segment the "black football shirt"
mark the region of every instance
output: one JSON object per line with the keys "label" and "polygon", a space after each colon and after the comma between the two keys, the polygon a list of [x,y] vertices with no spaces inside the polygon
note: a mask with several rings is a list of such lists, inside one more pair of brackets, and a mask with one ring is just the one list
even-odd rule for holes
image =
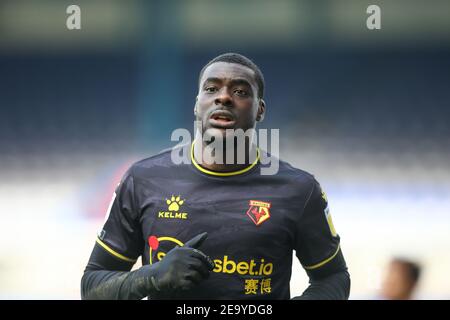
{"label": "black football shirt", "polygon": [[191,155],[192,163],[175,165],[171,160],[171,149],[138,162],[131,166],[116,189],[102,230],[98,235],[97,243],[116,258],[133,263],[141,256],[143,264],[154,264],[161,260],[167,252],[176,246],[180,246],[201,232],[208,232],[208,237],[199,249],[214,259],[215,267],[209,278],[178,298],[187,299],[289,299],[293,249],[305,270],[318,269],[334,258],[340,250],[339,237],[334,229],[325,194],[313,176],[280,160],[278,173],[274,175],[261,175],[261,164],[259,159],[245,169],[235,172],[222,173],[209,171],[198,165]]}

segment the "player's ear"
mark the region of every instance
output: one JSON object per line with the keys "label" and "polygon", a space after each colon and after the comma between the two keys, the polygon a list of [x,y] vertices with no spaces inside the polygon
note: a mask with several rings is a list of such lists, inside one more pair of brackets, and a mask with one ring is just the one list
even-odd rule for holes
{"label": "player's ear", "polygon": [[264,118],[265,112],[266,107],[265,102],[261,97],[259,100],[259,104],[257,114],[256,121],[261,122],[262,122]]}

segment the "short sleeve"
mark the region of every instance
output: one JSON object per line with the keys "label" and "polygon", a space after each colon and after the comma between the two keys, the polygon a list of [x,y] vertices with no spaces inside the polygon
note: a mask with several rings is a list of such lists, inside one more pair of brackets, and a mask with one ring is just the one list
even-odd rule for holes
{"label": "short sleeve", "polygon": [[315,179],[314,181],[311,192],[304,208],[304,210],[297,223],[296,238],[296,253],[298,258],[305,270],[311,270],[318,269],[330,262],[338,253],[340,249],[340,239],[334,228],[326,195],[322,190],[320,185]]}
{"label": "short sleeve", "polygon": [[137,258],[142,254],[143,246],[144,245],[141,228],[139,221],[139,212],[136,208],[134,194],[134,180],[130,169],[123,177],[116,189],[114,193],[106,215],[104,226],[98,234],[97,243],[116,258],[132,263],[136,262]]}

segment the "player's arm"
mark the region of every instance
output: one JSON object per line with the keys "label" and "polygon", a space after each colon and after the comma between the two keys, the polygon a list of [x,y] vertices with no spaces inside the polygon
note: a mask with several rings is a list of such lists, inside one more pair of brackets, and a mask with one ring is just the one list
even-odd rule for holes
{"label": "player's arm", "polygon": [[202,233],[191,239],[182,247],[177,247],[168,252],[162,260],[152,265],[146,265],[134,271],[129,272],[133,264],[129,262],[119,260],[108,252],[100,245],[96,243],[81,281],[82,299],[137,300],[148,296],[152,298],[166,298],[176,295],[178,291],[188,290],[209,276],[210,272],[214,267],[212,260],[197,249],[206,238],[208,233]]}
{"label": "player's arm", "polygon": [[325,195],[322,191],[318,182],[314,180],[314,184],[297,227],[296,252],[299,259],[310,279],[310,285],[301,295],[293,299],[316,300],[328,299],[337,300],[343,300],[348,299],[350,290],[350,278],[340,244],[340,238],[334,228],[329,210],[328,203]]}
{"label": "player's arm", "polygon": [[310,284],[301,296],[294,297],[293,300],[348,300],[350,289],[350,277],[341,251],[340,251],[328,265],[323,267],[322,270],[306,270],[310,280]]}
{"label": "player's arm", "polygon": [[141,299],[152,292],[152,288],[150,284],[144,283],[148,280],[138,271],[129,272],[133,265],[132,263],[116,258],[105,250],[100,244],[96,243],[92,252],[88,263],[85,269],[81,282],[81,295],[82,299]]}
{"label": "player's arm", "polygon": [[143,250],[143,238],[139,221],[139,211],[136,207],[133,176],[128,172],[122,180],[114,195],[103,230],[100,232],[81,281],[81,299],[141,299],[147,296],[154,298],[160,298],[172,295],[181,290],[187,290],[209,276],[209,272],[213,269],[213,264],[210,258],[197,249],[207,236],[205,233],[193,238],[182,247],[177,247],[168,252],[161,261],[152,265],[146,265],[134,271],[130,271]]}

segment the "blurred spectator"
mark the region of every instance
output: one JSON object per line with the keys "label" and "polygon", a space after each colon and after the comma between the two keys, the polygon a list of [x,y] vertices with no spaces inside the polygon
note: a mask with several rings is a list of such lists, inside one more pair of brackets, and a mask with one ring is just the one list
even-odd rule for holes
{"label": "blurred spectator", "polygon": [[409,300],[414,299],[414,294],[421,275],[421,266],[417,263],[408,259],[398,258],[393,258],[388,265],[387,272],[383,281],[380,294],[382,299],[391,300]]}

